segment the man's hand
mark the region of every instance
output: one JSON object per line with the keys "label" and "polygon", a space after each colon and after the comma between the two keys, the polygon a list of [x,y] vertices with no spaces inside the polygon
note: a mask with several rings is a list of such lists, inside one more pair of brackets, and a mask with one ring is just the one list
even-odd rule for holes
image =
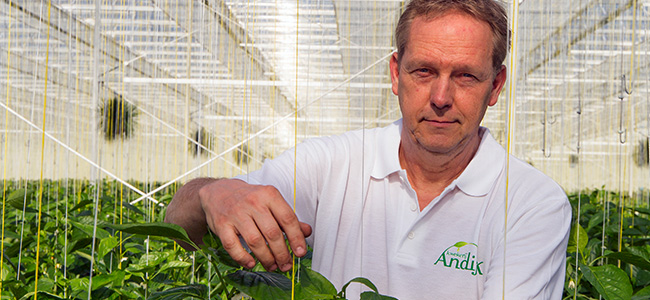
{"label": "man's hand", "polygon": [[[240,241],[240,235],[245,240],[248,246],[265,268],[270,271],[278,269],[285,271],[290,270],[292,258],[285,242],[286,237],[295,255],[304,257],[307,248],[305,238],[311,234],[311,227],[307,224],[299,222],[294,212],[274,187],[268,186],[250,185],[237,179],[222,179],[218,180],[201,178],[190,181],[178,191],[168,209],[165,221],[178,224],[186,229],[191,239],[198,244],[202,243],[201,238],[206,232],[206,224],[220,238],[224,248],[234,260],[244,267],[253,268],[256,260],[245,250]],[[191,192],[182,190],[189,185]],[[195,180],[203,181],[193,185]]]}

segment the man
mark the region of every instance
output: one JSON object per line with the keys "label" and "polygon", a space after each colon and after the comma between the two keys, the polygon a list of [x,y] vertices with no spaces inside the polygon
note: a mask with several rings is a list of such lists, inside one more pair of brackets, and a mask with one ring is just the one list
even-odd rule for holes
{"label": "man", "polygon": [[[485,128],[479,126],[487,107],[495,104],[506,79],[506,69],[502,64],[507,51],[507,21],[505,11],[492,0],[413,0],[400,18],[396,34],[398,52],[392,56],[390,63],[392,90],[398,97],[403,119],[383,128],[351,132],[336,136],[309,140],[297,146],[296,152],[288,151],[272,161],[267,161],[261,169],[236,179],[196,179],[181,188],[168,208],[167,220],[184,226],[196,242],[206,231],[206,225],[219,236],[229,254],[242,265],[250,268],[256,263],[240,243],[240,235],[265,268],[289,270],[291,258],[284,241],[284,232],[295,255],[304,256],[306,248],[305,236],[314,250],[312,266],[339,287],[355,276],[368,277],[384,294],[406,299],[560,299],[563,290],[566,247],[571,217],[571,208],[562,189],[551,180],[525,163],[507,155]],[[294,194],[294,164],[296,168],[295,215],[292,209]]]}

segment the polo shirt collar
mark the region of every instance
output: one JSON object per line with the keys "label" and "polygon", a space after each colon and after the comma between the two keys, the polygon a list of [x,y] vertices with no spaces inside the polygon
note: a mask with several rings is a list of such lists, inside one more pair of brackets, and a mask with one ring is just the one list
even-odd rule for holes
{"label": "polo shirt collar", "polygon": [[[466,168],[454,182],[459,189],[465,193],[472,196],[482,196],[488,194],[502,171],[505,158],[505,151],[492,136],[487,128],[480,126],[479,133],[481,140],[478,150]],[[375,147],[375,157],[374,166],[371,172],[372,177],[378,179],[385,178],[390,174],[401,170],[398,153],[401,139],[402,123],[402,119],[396,121],[387,127],[385,132],[380,133],[377,137],[377,147]]]}
{"label": "polo shirt collar", "polygon": [[378,142],[375,147],[375,156],[374,165],[371,174],[372,177],[378,179],[385,178],[390,174],[401,170],[401,166],[399,160],[399,148],[401,139],[402,123],[402,119],[399,119],[388,126],[377,135],[377,140]]}
{"label": "polo shirt collar", "polygon": [[499,176],[503,170],[505,158],[505,151],[501,145],[493,138],[488,129],[484,127],[479,127],[479,133],[481,140],[478,150],[466,168],[455,181],[458,188],[465,193],[471,196],[483,196],[489,193],[494,186]]}

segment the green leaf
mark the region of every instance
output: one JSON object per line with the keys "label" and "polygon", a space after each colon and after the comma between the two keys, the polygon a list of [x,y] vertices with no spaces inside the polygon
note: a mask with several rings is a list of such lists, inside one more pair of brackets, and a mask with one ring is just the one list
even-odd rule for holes
{"label": "green leaf", "polygon": [[379,293],[368,291],[364,292],[360,295],[360,300],[397,300],[397,298],[392,297],[384,295],[379,294]]}
{"label": "green leaf", "polygon": [[53,290],[54,284],[55,284],[53,280],[49,278],[45,277],[41,277],[38,281],[38,291],[49,291]]}
{"label": "green leaf", "polygon": [[584,254],[584,250],[588,242],[588,235],[584,228],[577,223],[573,226],[571,230],[567,249],[567,253],[576,253],[578,250],[580,254]]}
{"label": "green leaf", "polygon": [[69,220],[70,224],[74,226],[76,228],[82,231],[87,235],[92,238],[94,230],[96,233],[96,238],[101,240],[110,237],[110,234],[104,229],[97,227],[95,231],[93,225],[85,224],[71,220]]}
{"label": "green leaf", "polygon": [[322,299],[331,298],[337,294],[336,287],[327,279],[324,276],[317,272],[307,268],[300,268],[300,299]]}
{"label": "green leaf", "polygon": [[92,200],[85,200],[81,201],[76,205],[72,208],[71,207],[70,211],[75,211],[75,210],[83,208],[88,205],[94,203]]}
{"label": "green leaf", "polygon": [[166,194],[164,195],[157,200],[161,203],[168,204],[169,204],[173,198],[174,197],[170,194]]}
{"label": "green leaf", "polygon": [[138,272],[153,271],[153,269],[158,267],[163,261],[169,257],[169,254],[164,252],[152,252],[141,256],[137,264],[133,264],[128,267],[126,271],[133,272]]}
{"label": "green leaf", "polygon": [[634,265],[642,269],[650,270],[650,261],[641,256],[632,253],[626,252],[615,252],[604,255],[609,258],[612,258],[620,260],[623,262]]}
{"label": "green leaf", "polygon": [[35,190],[18,189],[9,194],[8,198],[6,203],[10,206],[22,211],[34,213],[38,213],[38,210],[33,208],[29,206],[32,200],[32,196]]}
{"label": "green leaf", "polygon": [[166,271],[170,269],[174,269],[185,268],[191,267],[193,265],[189,262],[183,261],[172,261],[165,263],[160,269],[158,272],[159,274]]}
{"label": "green leaf", "polygon": [[102,258],[111,251],[114,247],[118,245],[118,241],[115,237],[111,236],[110,237],[102,239],[99,244],[97,251],[98,256],[97,254],[98,259]]}
{"label": "green leaf", "polygon": [[586,231],[587,230],[588,231],[592,229],[594,227],[602,224],[604,217],[605,216],[601,213],[597,213],[590,217],[589,220]]}
{"label": "green leaf", "polygon": [[137,254],[145,252],[145,250],[142,244],[129,242],[131,243],[125,243],[124,250],[126,252],[131,252],[131,254]]}
{"label": "green leaf", "polygon": [[626,247],[625,250],[626,251],[641,257],[645,259],[646,261],[650,261],[650,245],[642,245],[644,246],[640,246]]}
{"label": "green leaf", "polygon": [[122,202],[122,206],[134,212],[139,215],[144,216],[145,214],[145,213],[141,211],[141,210],[131,204],[127,201],[126,200]]}
{"label": "green leaf", "polygon": [[140,223],[122,224],[107,224],[108,227],[128,233],[153,236],[165,237],[185,242],[191,245],[196,249],[200,249],[190,239],[185,230],[181,227],[175,224],[160,222],[154,223],[146,223],[138,224]]}
{"label": "green leaf", "polygon": [[[81,250],[78,250],[73,253],[79,256],[88,260],[88,261],[92,261],[93,259],[90,254],[86,253]],[[88,252],[90,252],[89,250]]]}
{"label": "green leaf", "polygon": [[642,289],[638,291],[632,296],[632,300],[643,300],[650,299],[650,286],[647,286]]}
{"label": "green leaf", "polygon": [[94,291],[99,288],[104,287],[109,287],[114,285],[117,286],[121,286],[121,282],[124,280],[125,274],[123,271],[115,271],[115,272],[93,276],[92,281],[92,285],[91,290]]}
{"label": "green leaf", "polygon": [[27,292],[25,288],[26,287],[24,283],[16,280],[4,280],[6,281],[1,281],[2,284],[4,289],[8,288],[11,292],[13,294],[13,298],[18,299],[27,294]]}
{"label": "green leaf", "polygon": [[[22,300],[34,299],[38,296],[38,299],[65,299],[67,298],[62,298],[54,294],[48,292],[42,291],[38,291],[37,293],[33,292],[30,292],[26,294],[22,297],[19,299]],[[36,296],[34,295],[37,294]]]}
{"label": "green leaf", "polygon": [[244,293],[256,299],[275,299],[273,300],[287,299],[291,299],[291,280],[281,274],[269,272],[253,272],[241,270],[235,272],[225,276],[226,281]]}
{"label": "green leaf", "polygon": [[189,297],[195,297],[200,299],[204,299],[208,298],[208,290],[207,286],[200,284],[196,284],[192,285],[189,285],[171,288],[161,292],[152,293],[148,300],[176,300],[185,299]]}
{"label": "green leaf", "polygon": [[591,284],[606,300],[627,300],[631,299],[633,291],[630,281],[625,271],[613,265],[593,266],[587,266],[580,263],[580,269],[585,277]]}
{"label": "green leaf", "polygon": [[635,211],[648,215],[650,215],[650,209],[646,208],[639,207],[635,207],[634,210]]}
{"label": "green leaf", "polygon": [[349,285],[354,282],[363,284],[370,288],[371,289],[376,293],[378,293],[378,289],[376,287],[369,279],[362,277],[356,277],[347,282],[342,288],[342,292],[345,293],[346,290]]}
{"label": "green leaf", "polygon": [[[206,246],[208,244],[203,244],[205,245],[201,245],[201,248],[204,253],[209,254],[210,254],[217,259],[217,261],[227,266],[235,268],[239,268],[240,266],[227,252],[220,244],[217,248],[210,247]],[[206,239],[204,237],[204,243]]]}
{"label": "green leaf", "polygon": [[71,299],[75,299],[79,298],[83,300],[88,298],[88,294],[87,292],[89,284],[88,276],[83,278],[75,278],[68,281],[69,285],[69,289],[71,290]]}
{"label": "green leaf", "polygon": [[6,201],[7,204],[19,210],[22,210],[26,200],[26,205],[29,205],[32,199],[32,195],[34,192],[34,190],[17,189],[10,193]]}
{"label": "green leaf", "polygon": [[82,238],[80,238],[71,242],[73,244],[67,248],[68,252],[68,253],[72,253],[76,251],[84,248],[92,243],[92,238],[86,237]]}

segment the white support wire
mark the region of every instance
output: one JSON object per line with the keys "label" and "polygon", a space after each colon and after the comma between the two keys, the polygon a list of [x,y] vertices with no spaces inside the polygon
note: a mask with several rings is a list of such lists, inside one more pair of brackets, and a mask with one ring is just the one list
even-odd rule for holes
{"label": "white support wire", "polygon": [[157,204],[160,202],[150,196],[154,194],[149,195],[121,179],[109,171],[103,168],[93,161],[82,154],[71,148],[67,145],[56,138],[46,131],[44,133],[41,128],[14,110],[8,107],[5,103],[0,102],[0,107],[2,107],[18,118],[26,123],[31,127],[35,129],[40,133],[42,133],[53,141],[59,145],[63,147],[102,172],[112,178],[136,192],[144,197]]}
{"label": "white support wire", "polygon": [[[163,120],[157,117],[152,113],[138,106],[136,106],[138,110],[142,112],[156,121],[160,122],[164,127],[166,127],[174,132],[202,149],[210,154],[217,155],[217,153],[210,149],[209,149],[200,143],[189,136],[183,133],[179,130],[174,127]],[[222,158],[225,163],[236,169],[240,171],[245,171],[241,167],[233,163],[226,159]],[[133,102],[123,97],[123,99],[128,103],[135,105]]]}
{"label": "white support wire", "polygon": [[170,181],[164,184],[150,192],[131,202],[132,205],[152,195],[201,168],[215,160],[221,157],[245,143],[267,131],[277,125],[306,108],[317,102],[330,93],[345,85],[347,83],[369,70],[379,63],[384,61],[392,55],[394,51],[391,52],[377,60],[362,70],[354,74],[331,89],[327,91],[318,97],[309,101],[303,106],[288,114],[271,124],[230,147],[217,156],[211,158],[205,162],[182,174]]}

